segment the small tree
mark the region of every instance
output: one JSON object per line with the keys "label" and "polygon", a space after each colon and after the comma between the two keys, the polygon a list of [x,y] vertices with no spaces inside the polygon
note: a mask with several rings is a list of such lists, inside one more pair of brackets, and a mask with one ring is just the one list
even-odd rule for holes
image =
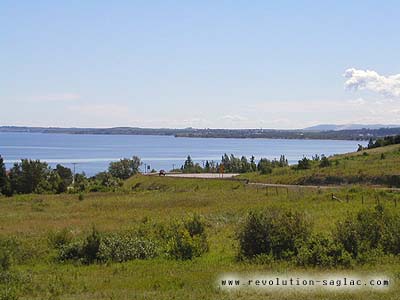
{"label": "small tree", "polygon": [[305,157],[302,158],[304,159],[299,160],[298,163],[297,169],[302,170],[306,169],[310,169],[311,167],[311,165],[310,160]]}
{"label": "small tree", "polygon": [[117,178],[124,180],[138,173],[140,165],[142,164],[140,158],[136,156],[133,156],[132,159],[125,158],[120,160],[120,161],[115,162],[111,162],[108,169],[111,175]]}
{"label": "small tree", "polygon": [[0,194],[10,196],[11,190],[10,183],[9,179],[7,175],[6,169],[3,158],[0,155]]}
{"label": "small tree", "polygon": [[184,171],[191,171],[194,167],[194,163],[190,155],[188,155],[187,158],[184,163],[183,168]]}
{"label": "small tree", "polygon": [[287,157],[286,159],[285,155],[281,155],[280,158],[279,163],[279,167],[285,167],[289,165],[288,162]]}
{"label": "small tree", "polygon": [[319,166],[323,168],[324,167],[329,167],[331,164],[330,160],[324,155],[321,155],[321,158]]}
{"label": "small tree", "polygon": [[245,258],[251,258],[263,254],[267,255],[272,254],[274,258],[286,258],[297,255],[297,249],[296,244],[307,240],[311,233],[311,225],[303,214],[282,209],[269,209],[264,211],[254,211],[249,213],[244,222],[240,227],[237,236],[239,243],[239,256]]}
{"label": "small tree", "polygon": [[261,158],[259,162],[258,163],[257,167],[258,171],[260,171],[261,174],[270,174],[272,171],[272,165],[271,161],[265,158]]}
{"label": "small tree", "polygon": [[54,170],[59,176],[61,180],[61,182],[58,187],[58,191],[59,193],[67,191],[68,185],[69,187],[72,183],[73,179],[73,175],[71,169],[70,169],[59,164],[57,164],[55,170]]}
{"label": "small tree", "polygon": [[255,172],[257,170],[257,166],[255,162],[255,157],[253,156],[251,156],[250,161],[250,167],[252,172]]}
{"label": "small tree", "polygon": [[13,167],[10,171],[10,177],[11,187],[12,191],[19,193],[36,193],[41,192],[46,189],[47,184],[51,171],[47,163],[34,160],[22,159],[20,163],[15,163]]}

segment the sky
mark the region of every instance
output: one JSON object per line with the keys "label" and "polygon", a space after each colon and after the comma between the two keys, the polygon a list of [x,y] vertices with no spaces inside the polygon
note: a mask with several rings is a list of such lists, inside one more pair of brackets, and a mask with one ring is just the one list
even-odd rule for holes
{"label": "sky", "polygon": [[127,126],[185,128],[302,128],[318,124],[345,124],[352,123],[375,124],[400,124],[400,1],[152,1],[74,1],[0,1],[0,125],[54,126],[65,127],[106,127]]}

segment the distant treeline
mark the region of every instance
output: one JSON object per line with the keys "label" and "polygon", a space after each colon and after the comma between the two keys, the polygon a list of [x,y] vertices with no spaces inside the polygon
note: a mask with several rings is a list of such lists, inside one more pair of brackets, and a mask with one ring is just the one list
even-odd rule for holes
{"label": "distant treeline", "polygon": [[[87,177],[84,173],[74,174],[71,169],[59,164],[53,169],[45,162],[39,160],[23,159],[15,164],[7,171],[3,159],[0,155],[0,195],[11,196],[15,194],[44,193],[66,193],[64,192],[76,193],[106,191],[114,191],[123,186],[123,181],[140,172],[140,167],[142,163],[139,157],[125,158],[115,162],[110,163],[107,171],[101,172],[91,177]],[[280,156],[279,160],[276,159],[270,160],[266,158],[262,158],[256,163],[254,156],[248,159],[244,156],[236,157],[232,154],[230,155],[224,154],[220,162],[206,161],[202,167],[188,156],[181,168],[171,171],[186,173],[236,173],[259,172],[262,174],[270,174],[274,168],[284,167],[288,167],[288,161],[284,155]],[[304,158],[299,164],[303,163],[307,164],[308,160]],[[308,164],[303,167],[307,168]]]}
{"label": "distant treeline", "polygon": [[46,193],[59,193],[70,192],[75,193],[105,191],[112,191],[122,186],[124,180],[138,173],[141,162],[139,158],[135,156],[130,159],[126,158],[116,162],[111,162],[109,166],[108,171],[99,173],[92,177],[86,177],[85,173],[79,174],[74,174],[70,169],[59,164],[53,169],[45,162],[38,160],[22,159],[21,162],[15,163],[10,170],[6,170],[3,158],[0,155],[0,195],[12,196],[13,194]]}
{"label": "distant treeline", "polygon": [[163,135],[179,137],[204,138],[259,138],[282,139],[321,139],[344,140],[360,140],[377,139],[386,136],[400,134],[400,128],[360,129],[338,130],[319,131],[301,130],[286,130],[264,129],[204,129],[188,128],[182,129],[160,128],[115,127],[113,128],[69,128],[47,127],[28,127],[4,126],[0,128],[0,132],[20,132],[43,133],[81,134],[127,135]]}
{"label": "distant treeline", "polygon": [[400,144],[400,135],[395,135],[397,136],[387,136],[383,138],[380,138],[374,141],[375,140],[371,139],[370,140],[368,144],[368,149],[370,149],[385,146],[397,144]]}
{"label": "distant treeline", "polygon": [[227,173],[241,173],[254,172],[258,171],[263,174],[267,174],[271,173],[273,168],[280,167],[284,167],[288,166],[288,161],[284,155],[281,155],[279,160],[276,159],[270,160],[266,158],[261,158],[256,164],[254,155],[249,158],[248,160],[246,156],[236,157],[232,154],[228,156],[226,153],[222,157],[220,162],[210,161],[206,160],[203,166],[200,166],[200,164],[193,161],[190,155],[187,158],[182,166],[179,170],[172,170],[175,171],[180,171],[184,173],[218,173],[222,172]]}

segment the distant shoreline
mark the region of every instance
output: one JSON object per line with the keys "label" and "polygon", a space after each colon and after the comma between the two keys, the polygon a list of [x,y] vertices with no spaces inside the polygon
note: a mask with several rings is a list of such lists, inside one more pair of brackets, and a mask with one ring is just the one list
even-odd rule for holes
{"label": "distant shoreline", "polygon": [[400,127],[392,128],[369,129],[365,128],[361,129],[331,130],[312,130],[300,129],[290,130],[268,129],[204,129],[188,128],[182,129],[160,128],[115,127],[111,128],[72,128],[50,127],[7,126],[0,126],[0,132],[7,133],[34,133],[57,134],[75,134],[114,135],[141,135],[168,136],[192,138],[229,138],[252,139],[310,139],[314,140],[318,139],[323,140],[357,140],[364,141],[371,138],[375,139],[383,136],[400,134]]}

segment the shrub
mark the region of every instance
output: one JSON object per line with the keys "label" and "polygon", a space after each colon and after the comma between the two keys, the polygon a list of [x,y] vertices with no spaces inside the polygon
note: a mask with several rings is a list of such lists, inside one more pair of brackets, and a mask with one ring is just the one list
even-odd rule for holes
{"label": "shrub", "polygon": [[101,241],[101,237],[99,232],[93,227],[91,232],[82,242],[81,240],[73,241],[67,244],[62,244],[59,248],[59,255],[58,257],[60,261],[74,260],[78,260],[86,264],[93,263],[98,259],[98,255]]}
{"label": "shrub", "polygon": [[343,244],[344,248],[355,257],[372,251],[381,248],[383,252],[393,254],[400,254],[400,219],[398,215],[391,214],[381,205],[377,205],[374,210],[363,210],[354,216],[349,216],[343,221],[338,223],[336,227],[335,236],[336,240]]}
{"label": "shrub", "polygon": [[238,232],[239,248],[239,257],[244,258],[251,258],[261,254],[272,254],[274,258],[286,258],[297,254],[296,244],[307,240],[310,235],[310,225],[303,215],[299,213],[290,211],[286,211],[282,209],[274,209],[270,210],[249,213],[244,223]]}
{"label": "shrub", "polygon": [[303,241],[298,247],[298,254],[295,260],[297,264],[304,266],[311,266],[332,267],[340,265],[347,267],[351,266],[352,262],[351,255],[346,251],[341,243],[337,243],[331,238],[325,236],[319,235],[314,235],[307,240],[308,241]]}
{"label": "shrub", "polygon": [[272,173],[272,164],[270,160],[263,158],[262,157],[258,163],[257,168],[260,172],[262,174],[268,174]]}
{"label": "shrub", "polygon": [[204,253],[208,251],[208,244],[207,237],[205,233],[204,226],[199,216],[195,215],[190,219],[188,219],[183,222],[175,222],[170,229],[169,234],[167,234],[167,240],[166,251],[167,255],[173,258],[177,259],[181,259],[185,260],[200,256]]}
{"label": "shrub", "polygon": [[0,272],[8,271],[11,265],[11,256],[10,252],[4,249],[0,249]]}
{"label": "shrub", "polygon": [[63,245],[59,248],[59,253],[58,258],[60,261],[77,260],[81,260],[82,258],[82,242],[80,241],[75,241],[70,243]]}
{"label": "shrub", "polygon": [[321,158],[319,166],[320,167],[322,168],[331,166],[331,161],[324,155],[322,155]]}
{"label": "shrub", "polygon": [[205,230],[204,225],[201,220],[199,215],[195,214],[192,218],[186,220],[184,225],[187,230],[192,237],[196,235],[200,235],[204,234]]}
{"label": "shrub", "polygon": [[85,263],[91,263],[95,261],[98,257],[99,250],[101,241],[101,237],[99,232],[93,227],[91,232],[86,238],[83,244],[82,251],[82,255]]}
{"label": "shrub", "polygon": [[26,251],[23,248],[20,242],[14,237],[0,237],[0,270],[7,271],[10,267],[12,263],[16,262],[16,263],[24,261],[27,255]]}
{"label": "shrub", "polygon": [[[53,242],[53,246],[59,250],[58,259],[61,261],[75,260],[87,264],[93,263],[97,261],[103,262],[110,261],[115,261],[120,262],[135,259],[145,259],[155,257],[157,254],[157,250],[156,243],[149,239],[142,237],[138,237],[131,233],[116,233],[105,235],[101,235],[94,227],[87,238],[66,242],[68,240],[63,238],[52,239],[60,242]],[[59,234],[63,237],[65,235]]]}
{"label": "shrub", "polygon": [[142,238],[138,238],[128,234],[123,235],[119,234],[110,234],[102,239],[99,249],[98,257],[100,261],[112,261],[121,262],[136,259],[146,259],[155,257],[157,254],[157,250],[156,245],[153,241],[146,239]]}
{"label": "shrub", "polygon": [[57,249],[59,249],[63,246],[71,242],[72,240],[72,235],[70,231],[67,229],[65,228],[61,230],[56,232],[53,231],[49,233],[48,238],[49,245]]}
{"label": "shrub", "polygon": [[304,158],[298,161],[297,169],[301,170],[310,169],[311,167],[311,163],[309,159],[305,157],[302,157]]}

